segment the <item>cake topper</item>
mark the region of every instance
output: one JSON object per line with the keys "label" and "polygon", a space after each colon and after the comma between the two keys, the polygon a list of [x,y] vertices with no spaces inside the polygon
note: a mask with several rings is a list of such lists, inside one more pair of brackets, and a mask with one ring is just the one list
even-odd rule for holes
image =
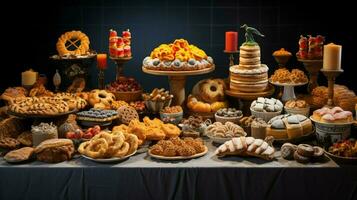
{"label": "cake topper", "polygon": [[266,37],[256,29],[252,27],[250,27],[246,24],[245,24],[240,27],[243,28],[244,28],[246,32],[245,34],[246,40],[243,44],[244,45],[253,45],[257,44],[254,40],[253,34],[255,34],[262,37]]}

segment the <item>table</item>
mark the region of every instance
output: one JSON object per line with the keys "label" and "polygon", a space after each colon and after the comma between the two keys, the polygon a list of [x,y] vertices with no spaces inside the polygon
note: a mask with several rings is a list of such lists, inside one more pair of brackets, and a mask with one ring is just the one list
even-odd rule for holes
{"label": "table", "polygon": [[[193,160],[172,162],[153,160],[145,153],[136,155],[120,163],[112,164],[101,164],[92,162],[81,157],[70,161],[56,164],[48,164],[37,162],[19,165],[9,165],[0,159],[0,199],[41,199],[172,199],[289,199],[293,198],[316,199],[329,199],[333,197],[340,199],[357,199],[357,167],[340,168],[335,162],[328,160],[324,163],[318,163],[307,165],[299,164],[293,161],[285,161],[280,158],[271,162],[267,162],[254,158],[244,158],[231,157],[219,159],[213,155],[214,146],[208,141],[209,152],[206,156]],[[278,151],[275,156],[280,156]]]}

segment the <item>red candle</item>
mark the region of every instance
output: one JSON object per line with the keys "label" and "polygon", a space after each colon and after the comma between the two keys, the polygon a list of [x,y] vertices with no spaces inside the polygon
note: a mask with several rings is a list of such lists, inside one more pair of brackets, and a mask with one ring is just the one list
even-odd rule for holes
{"label": "red candle", "polygon": [[232,52],[237,51],[238,47],[238,32],[229,31],[225,33],[225,51]]}
{"label": "red candle", "polygon": [[107,68],[107,54],[97,54],[97,65],[99,69],[103,70]]}

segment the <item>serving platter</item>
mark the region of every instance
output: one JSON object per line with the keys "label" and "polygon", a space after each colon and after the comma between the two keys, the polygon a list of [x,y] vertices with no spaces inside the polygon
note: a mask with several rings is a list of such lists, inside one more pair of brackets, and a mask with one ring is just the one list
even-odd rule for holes
{"label": "serving platter", "polygon": [[84,158],[95,162],[102,163],[112,163],[121,161],[126,159],[136,154],[136,151],[135,151],[131,154],[127,155],[123,157],[117,158],[118,157],[108,158],[100,158],[98,159],[92,158],[82,154],[82,158],[83,156]]}
{"label": "serving platter", "polygon": [[184,160],[196,158],[204,156],[208,151],[207,145],[206,147],[205,145],[205,150],[203,152],[190,156],[177,156],[169,157],[158,155],[154,155],[156,154],[151,153],[151,150],[148,151],[148,155],[152,157],[153,158],[159,159],[162,160]]}

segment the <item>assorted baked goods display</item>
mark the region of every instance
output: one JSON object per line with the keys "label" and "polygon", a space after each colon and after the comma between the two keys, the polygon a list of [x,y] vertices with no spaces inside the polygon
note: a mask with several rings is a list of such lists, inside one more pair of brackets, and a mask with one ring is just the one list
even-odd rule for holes
{"label": "assorted baked goods display", "polygon": [[143,67],[147,69],[153,70],[168,71],[191,71],[214,67],[214,63],[212,58],[206,55],[204,51],[196,46],[188,43],[188,41],[183,39],[176,39],[173,43],[167,44],[162,44],[153,50],[150,55],[143,60]]}
{"label": "assorted baked goods display", "polygon": [[131,49],[131,34],[129,30],[129,29],[122,31],[122,37],[118,36],[117,31],[110,29],[109,34],[109,51],[110,57],[117,59],[118,58],[131,58],[132,54]]}
{"label": "assorted baked goods display", "polygon": [[156,158],[163,159],[166,157],[173,159],[181,159],[190,158],[198,156],[202,156],[207,152],[207,148],[202,140],[203,139],[197,138],[195,139],[190,137],[186,137],[182,139],[178,137],[173,137],[167,140],[161,140],[151,147],[149,151],[149,155]]}
{"label": "assorted baked goods display", "polygon": [[273,160],[274,156],[275,150],[270,141],[272,139],[267,137],[265,141],[261,139],[256,139],[252,137],[235,137],[218,147],[215,153],[218,157],[231,156],[240,156],[244,157],[251,156],[261,158],[267,160]]}
{"label": "assorted baked goods display", "polygon": [[281,150],[281,157],[287,160],[295,160],[300,163],[307,163],[312,161],[316,161],[324,156],[324,149],[318,146],[312,146],[307,144],[303,144],[295,145],[290,143],[286,143],[282,145]]}
{"label": "assorted baked goods display", "polygon": [[204,79],[195,84],[192,90],[191,95],[188,96],[187,103],[187,107],[190,111],[198,113],[213,113],[217,111],[222,108],[228,107],[228,103],[226,102],[225,95],[226,86],[224,80],[220,79]]}
{"label": "assorted baked goods display", "polygon": [[273,83],[282,84],[289,84],[293,85],[294,84],[307,83],[308,81],[308,79],[304,72],[298,69],[292,69],[291,72],[287,69],[285,68],[281,68],[274,71],[274,74],[270,77],[270,81]]}
{"label": "assorted baked goods display", "polygon": [[98,134],[88,141],[81,143],[78,149],[79,152],[86,157],[94,159],[105,159],[116,158],[120,159],[135,154],[138,147],[138,139],[136,135],[130,134],[125,134],[119,131],[114,131],[110,133],[103,131]]}
{"label": "assorted baked goods display", "polygon": [[307,135],[312,134],[313,130],[313,126],[311,120],[305,116],[298,114],[295,115],[291,114],[285,114],[283,115],[279,115],[275,117],[268,121],[268,125],[266,129],[266,136],[272,136],[277,140],[282,140],[298,138]]}
{"label": "assorted baked goods display", "polygon": [[341,107],[334,107],[332,108],[324,107],[320,109],[314,111],[312,116],[310,117],[314,120],[323,123],[349,123],[353,121],[353,117],[352,112],[348,111],[344,111]]}

